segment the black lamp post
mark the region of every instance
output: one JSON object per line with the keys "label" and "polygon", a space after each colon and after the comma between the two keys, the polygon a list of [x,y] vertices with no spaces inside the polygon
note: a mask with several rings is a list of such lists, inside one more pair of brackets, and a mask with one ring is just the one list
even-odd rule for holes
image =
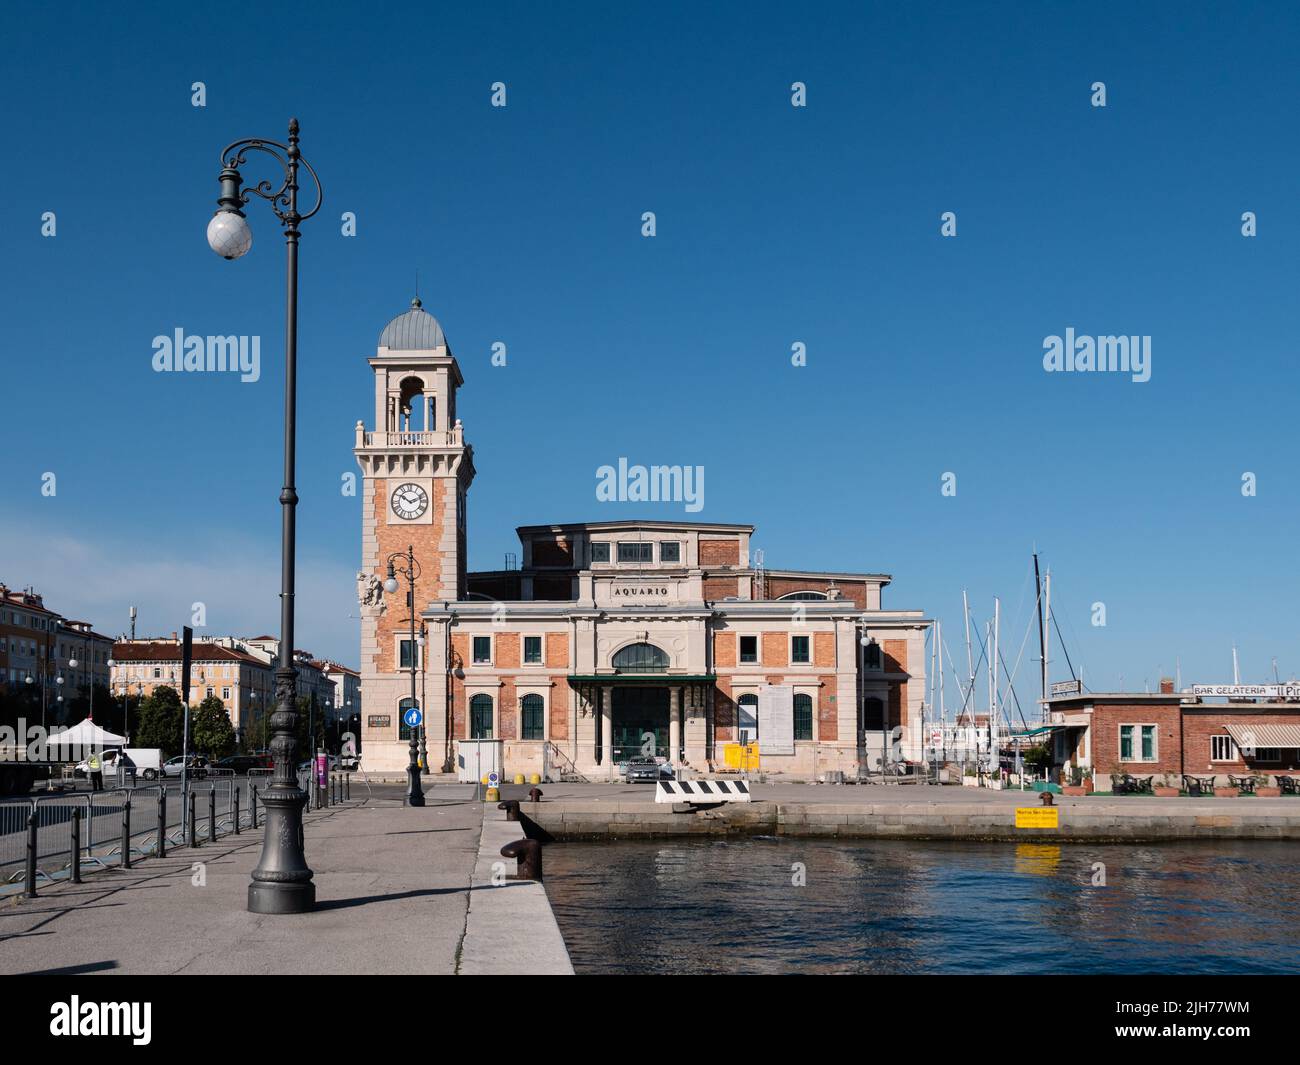
{"label": "black lamp post", "polygon": [[[257,914],[307,913],[314,907],[315,888],[302,846],[302,818],[307,796],[296,784],[296,669],[294,663],[295,519],[297,279],[300,223],[319,212],[324,194],[312,166],[300,155],[297,118],[290,119],[287,144],[258,138],[235,141],[221,152],[219,208],[206,229],[211,248],[225,259],[237,259],[249,250],[253,238],[242,209],[252,193],[267,201],[283,227],[287,246],[287,284],[285,378],[284,480],[279,499],[282,509],[281,626],[279,653],[275,676],[276,708],[270,719],[274,765],[272,781],[261,797],[266,813],[263,850],[248,890],[248,910]],[[270,155],[283,169],[283,181],[278,185],[266,179],[241,190],[241,169],[250,151]],[[299,167],[305,167],[316,187],[316,204],[305,214],[298,213]]]}
{"label": "black lamp post", "polygon": [[[415,625],[415,582],[420,574],[420,568],[413,553],[413,546],[408,546],[407,553],[397,552],[389,556],[387,563],[387,574],[384,586],[386,593],[395,593],[399,586],[397,579],[399,573],[407,579],[409,599],[410,625],[410,657],[411,707],[418,707],[416,684],[416,663],[417,649]],[[408,791],[405,802],[411,807],[423,807],[425,802],[421,786],[417,727],[410,727],[409,763],[407,768],[408,782]]]}

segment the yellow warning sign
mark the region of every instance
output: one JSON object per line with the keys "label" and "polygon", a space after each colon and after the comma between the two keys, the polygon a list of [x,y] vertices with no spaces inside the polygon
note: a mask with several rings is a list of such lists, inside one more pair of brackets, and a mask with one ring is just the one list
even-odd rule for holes
{"label": "yellow warning sign", "polygon": [[1059,808],[1053,807],[1030,807],[1028,808],[1016,808],[1015,828],[1059,828]]}

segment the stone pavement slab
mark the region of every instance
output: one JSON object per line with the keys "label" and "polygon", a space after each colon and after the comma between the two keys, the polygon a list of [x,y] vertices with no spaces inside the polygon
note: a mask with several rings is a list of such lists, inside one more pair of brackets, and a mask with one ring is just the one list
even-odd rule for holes
{"label": "stone pavement slab", "polygon": [[[426,808],[407,808],[397,799],[354,797],[352,802],[308,814],[305,832],[307,857],[316,877],[317,907],[311,914],[283,916],[255,915],[246,911],[248,878],[261,852],[261,832],[245,832],[199,848],[171,850],[166,858],[141,860],[132,869],[94,872],[80,885],[41,886],[38,900],[0,899],[0,974],[52,972],[273,974],[338,973],[453,973],[465,927],[471,876],[481,840],[482,802],[451,796],[442,801],[430,788]],[[194,881],[201,870],[203,887]]]}

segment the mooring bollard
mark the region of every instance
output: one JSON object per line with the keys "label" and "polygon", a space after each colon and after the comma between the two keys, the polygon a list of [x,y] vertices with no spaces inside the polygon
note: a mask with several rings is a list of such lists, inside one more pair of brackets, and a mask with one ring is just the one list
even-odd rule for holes
{"label": "mooring bollard", "polygon": [[239,788],[235,786],[232,791],[233,825],[233,830],[236,835],[240,834]]}
{"label": "mooring bollard", "polygon": [[502,857],[517,859],[517,871],[515,879],[542,881],[542,848],[538,841],[530,839],[523,839],[509,843],[502,847],[500,853]]}
{"label": "mooring bollard", "polygon": [[167,796],[165,783],[159,787],[157,818],[157,837],[155,851],[156,857],[166,857],[166,800]]}
{"label": "mooring bollard", "polygon": [[190,846],[195,847],[200,845],[196,832],[196,792],[190,791],[188,798],[188,838]]}
{"label": "mooring bollard", "polygon": [[71,839],[71,863],[70,870],[71,882],[78,884],[82,882],[80,865],[81,847],[81,820],[82,812],[80,807],[75,807],[72,812]]}
{"label": "mooring bollard", "polygon": [[1040,804],[1043,806],[1053,806],[1054,804],[1053,793],[1045,791],[1040,794]]}
{"label": "mooring bollard", "polygon": [[258,829],[257,809],[258,789],[256,783],[250,786],[250,825],[253,830]]}
{"label": "mooring bollard", "polygon": [[215,781],[210,787],[208,809],[208,842],[216,842],[217,838],[216,827],[216,814]]}
{"label": "mooring bollard", "polygon": [[505,800],[498,804],[498,809],[507,811],[505,820],[509,822],[519,822],[519,809],[520,805],[518,800]]}
{"label": "mooring bollard", "polygon": [[31,898],[37,898],[36,883],[36,872],[38,837],[38,815],[34,806],[28,818],[28,833],[26,855],[26,861],[24,897]]}
{"label": "mooring bollard", "polygon": [[539,787],[532,787],[528,793],[531,801],[535,803],[539,801],[543,795],[543,793]]}
{"label": "mooring bollard", "polygon": [[130,814],[131,802],[129,796],[122,806],[122,818],[120,846],[121,850],[121,867],[126,869],[131,867],[130,848]]}

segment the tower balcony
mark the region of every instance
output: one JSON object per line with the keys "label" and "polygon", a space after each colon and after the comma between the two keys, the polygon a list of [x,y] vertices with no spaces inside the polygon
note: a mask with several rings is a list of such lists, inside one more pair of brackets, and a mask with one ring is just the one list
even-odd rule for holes
{"label": "tower balcony", "polygon": [[409,448],[459,448],[464,446],[463,426],[458,420],[453,428],[445,430],[403,431],[366,431],[362,422],[357,422],[355,449],[360,450],[399,450]]}

